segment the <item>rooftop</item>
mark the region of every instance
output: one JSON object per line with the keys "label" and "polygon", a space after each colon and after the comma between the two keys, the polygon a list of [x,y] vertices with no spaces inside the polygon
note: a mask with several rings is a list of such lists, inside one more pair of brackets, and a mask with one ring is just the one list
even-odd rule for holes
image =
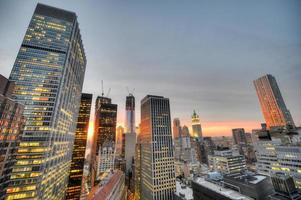
{"label": "rooftop", "polygon": [[147,95],[141,100],[141,104],[142,104],[148,100],[151,99],[168,99],[162,96],[152,95]]}
{"label": "rooftop", "polygon": [[255,184],[253,185],[257,184],[267,178],[266,176],[258,174],[248,172],[244,172],[244,174],[234,175],[225,175],[224,178],[227,179],[227,178],[229,179],[233,179],[237,181],[242,182],[246,184]]}
{"label": "rooftop", "polygon": [[69,11],[54,7],[39,3],[38,3],[35,10],[35,14],[39,14],[45,16],[45,15],[51,17],[59,19],[62,19],[73,23],[76,18],[76,14],[73,12]]}
{"label": "rooftop", "polygon": [[106,173],[102,179],[102,181],[96,187],[92,188],[92,190],[89,195],[89,200],[100,199],[105,199],[109,197],[112,193],[114,189],[114,188],[118,188],[116,186],[119,182],[123,175],[123,172],[119,170],[116,170],[109,173]]}
{"label": "rooftop", "polygon": [[186,197],[183,199],[188,200],[193,200],[193,193],[192,188],[189,187],[179,181],[176,181],[176,190],[175,194],[178,196],[183,197],[181,198]]}
{"label": "rooftop", "polygon": [[236,200],[250,200],[253,199],[249,197],[241,194],[233,190],[224,188],[221,186],[208,181],[206,181],[204,177],[198,177],[195,181],[195,182],[204,187],[222,195],[231,199]]}

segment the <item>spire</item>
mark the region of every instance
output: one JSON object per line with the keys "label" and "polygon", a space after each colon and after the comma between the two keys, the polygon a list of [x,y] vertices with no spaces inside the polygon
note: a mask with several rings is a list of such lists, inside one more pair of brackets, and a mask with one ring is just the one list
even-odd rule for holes
{"label": "spire", "polygon": [[193,113],[192,118],[194,119],[199,118],[199,114],[198,116],[195,110],[193,110]]}

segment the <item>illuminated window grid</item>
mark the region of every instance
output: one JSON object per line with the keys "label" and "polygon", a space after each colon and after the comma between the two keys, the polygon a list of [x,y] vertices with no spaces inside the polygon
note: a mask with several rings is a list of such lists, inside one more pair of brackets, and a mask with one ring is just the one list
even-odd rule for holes
{"label": "illuminated window grid", "polygon": [[[25,114],[27,121],[24,130],[22,143],[29,141],[39,141],[41,146],[23,147],[19,149],[18,156],[18,161],[16,166],[14,167],[15,177],[23,176],[24,172],[21,167],[26,170],[26,174],[30,174],[30,172],[44,172],[36,178],[30,178],[18,179],[12,184],[11,189],[24,186],[30,183],[36,184],[36,192],[29,194],[34,196],[39,194],[39,198],[48,199],[56,199],[64,195],[69,172],[72,147],[74,136],[68,133],[74,133],[78,109],[86,62],[76,19],[75,13],[68,13],[67,15],[72,15],[74,19],[63,19],[57,14],[67,12],[38,4],[36,11],[33,16],[25,36],[11,74],[10,78],[16,82],[16,89],[15,96],[17,100],[25,104]],[[26,194],[20,191],[16,195],[20,196]],[[45,10],[56,10],[53,12],[48,12]],[[50,148],[46,152],[44,148]],[[44,15],[40,13],[47,13]]]}

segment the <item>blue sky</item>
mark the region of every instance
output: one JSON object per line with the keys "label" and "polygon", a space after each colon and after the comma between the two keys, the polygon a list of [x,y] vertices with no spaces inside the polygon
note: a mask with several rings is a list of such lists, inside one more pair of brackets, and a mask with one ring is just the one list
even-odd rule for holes
{"label": "blue sky", "polygon": [[[105,89],[111,88],[110,98],[119,106],[118,119],[119,123],[123,123],[125,98],[127,94],[126,87],[135,88],[137,111],[137,117],[139,121],[139,113],[140,100],[147,94],[163,95],[170,98],[172,113],[172,117],[180,117],[183,123],[188,125],[193,108],[199,113],[206,135],[218,135],[229,134],[232,128],[240,127],[255,128],[263,120],[256,94],[252,81],[262,75],[269,73],[275,76],[287,106],[290,110],[297,125],[301,125],[301,87],[301,1],[296,0],[246,1],[233,0],[221,1],[91,1],[74,0],[61,1],[52,0],[39,2],[73,11],[77,13],[88,62],[83,92],[89,92],[99,96],[101,92],[101,80],[104,80]],[[0,73],[8,77],[37,1],[0,0]]]}

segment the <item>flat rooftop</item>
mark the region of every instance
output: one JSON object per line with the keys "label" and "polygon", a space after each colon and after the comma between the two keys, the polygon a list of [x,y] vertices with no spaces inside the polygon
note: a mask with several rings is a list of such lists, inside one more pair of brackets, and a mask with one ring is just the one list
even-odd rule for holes
{"label": "flat rooftop", "polygon": [[236,175],[238,176],[228,175],[224,176],[225,179],[230,179],[235,180],[241,182],[245,184],[257,184],[266,179],[268,177],[263,175],[257,174],[251,174],[249,175]]}
{"label": "flat rooftop", "polygon": [[186,185],[182,183],[181,185],[181,182],[180,181],[176,181],[176,192],[175,192],[177,196],[180,196],[180,194],[184,194],[185,196],[185,200],[193,200],[193,192],[192,188],[191,188],[187,186],[184,188],[182,188],[182,184],[183,185]]}
{"label": "flat rooftop", "polygon": [[226,197],[227,197],[234,200],[251,200],[253,199],[249,197],[241,194],[233,190],[227,188],[223,188],[223,187],[208,181],[203,177],[198,177],[195,181],[195,182],[204,187],[215,192],[225,196]]}

